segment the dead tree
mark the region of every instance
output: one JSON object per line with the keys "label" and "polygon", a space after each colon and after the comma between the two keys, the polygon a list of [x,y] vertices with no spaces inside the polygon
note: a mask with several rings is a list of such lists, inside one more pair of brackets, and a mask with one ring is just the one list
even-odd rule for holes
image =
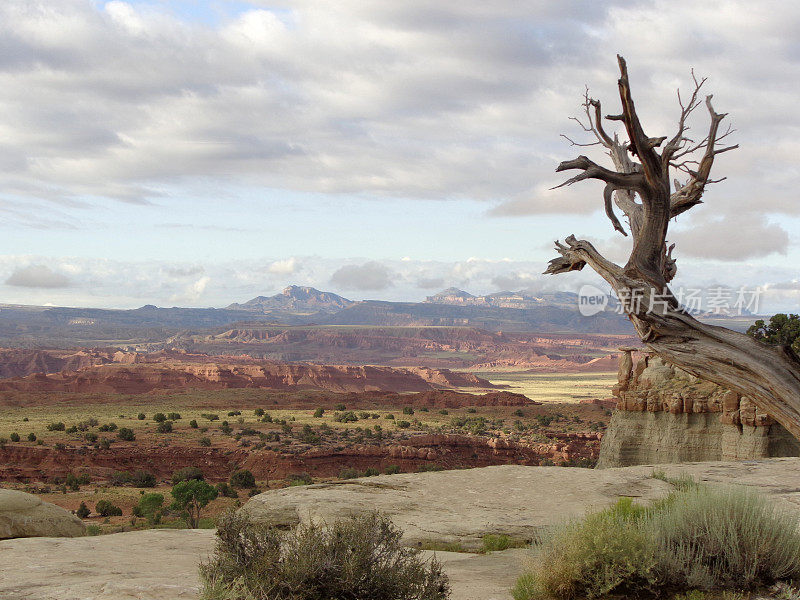
{"label": "dead tree", "polygon": [[[599,180],[605,184],[603,195],[605,211],[615,230],[628,235],[613,209],[618,208],[627,218],[633,244],[627,264],[620,266],[603,257],[590,242],[569,236],[563,244],[556,240],[556,249],[560,256],[551,260],[545,273],[554,274],[580,270],[588,265],[609,283],[617,295],[642,342],[665,360],[701,378],[712,381],[751,398],[760,408],[778,421],[796,437],[800,439],[800,360],[790,349],[765,345],[744,334],[698,321],[682,307],[668,285],[676,273],[676,262],[672,255],[674,245],[667,246],[668,227],[671,219],[700,204],[706,186],[716,182],[709,176],[716,155],[735,149],[737,145],[720,146],[720,141],[731,132],[720,133],[720,125],[726,115],[715,112],[710,95],[701,100],[700,93],[705,80],[694,79],[694,91],[686,102],[678,95],[681,110],[676,133],[672,138],[647,136],[634,107],[625,60],[618,55],[620,74],[618,82],[622,113],[604,118],[624,125],[627,142],[608,134],[603,126],[600,102],[585,95],[586,120],[575,119],[596,138],[590,145],[601,145],[611,157],[614,169],[605,168],[584,156],[560,163],[556,172],[575,170],[580,172],[558,187],[589,179]],[[688,137],[687,118],[704,103],[711,122],[705,139],[695,141]],[[683,184],[672,177],[681,173],[689,177]]]}

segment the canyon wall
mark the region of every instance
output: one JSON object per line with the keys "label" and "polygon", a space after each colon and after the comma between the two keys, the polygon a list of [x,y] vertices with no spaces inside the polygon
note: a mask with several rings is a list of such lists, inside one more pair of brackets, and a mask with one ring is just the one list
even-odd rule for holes
{"label": "canyon wall", "polygon": [[743,460],[785,456],[800,456],[800,443],[768,415],[760,411],[750,399],[712,383],[697,378],[647,353],[634,360],[633,349],[625,348],[619,362],[619,380],[613,391],[617,404],[608,429],[603,438],[597,467],[602,468],[648,464],[721,460]]}

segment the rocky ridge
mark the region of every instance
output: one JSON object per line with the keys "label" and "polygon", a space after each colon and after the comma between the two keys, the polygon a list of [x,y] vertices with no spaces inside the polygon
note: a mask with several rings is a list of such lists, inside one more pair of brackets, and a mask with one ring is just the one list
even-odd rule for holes
{"label": "rocky ridge", "polygon": [[274,389],[306,388],[338,392],[418,392],[444,388],[463,387],[494,388],[491,383],[472,374],[423,367],[415,368],[397,368],[376,366],[324,365],[260,361],[246,357],[214,357],[168,352],[145,354],[116,352],[106,364],[90,364],[76,371],[62,371],[49,374],[42,372],[22,377],[11,377],[0,380],[0,391],[33,392],[102,392],[138,394],[160,389],[193,389],[261,388]]}

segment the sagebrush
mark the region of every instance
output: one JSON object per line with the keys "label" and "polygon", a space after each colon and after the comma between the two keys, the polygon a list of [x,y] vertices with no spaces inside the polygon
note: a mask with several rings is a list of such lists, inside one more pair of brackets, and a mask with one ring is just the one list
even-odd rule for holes
{"label": "sagebrush", "polygon": [[346,598],[350,600],[443,600],[449,597],[449,582],[436,560],[426,561],[418,550],[402,546],[400,542],[402,535],[385,516],[375,513],[355,516],[328,524],[313,523],[299,526],[291,531],[281,531],[263,524],[252,522],[246,514],[232,512],[222,517],[217,532],[218,540],[213,558],[200,567],[203,584],[202,600],[313,600]]}
{"label": "sagebrush", "polygon": [[634,505],[630,498],[623,498],[613,507],[556,529],[537,549],[530,570],[520,577],[514,591],[514,600],[597,598],[612,594],[630,597],[667,596],[681,590],[748,589],[800,577],[800,522],[797,515],[785,511],[757,492],[739,487],[718,487],[697,484],[682,486],[666,498],[646,507]]}

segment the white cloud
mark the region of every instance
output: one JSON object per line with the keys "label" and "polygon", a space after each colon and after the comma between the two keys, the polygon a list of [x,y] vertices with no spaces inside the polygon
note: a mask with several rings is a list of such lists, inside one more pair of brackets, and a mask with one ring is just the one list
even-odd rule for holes
{"label": "white cloud", "polygon": [[294,256],[287,259],[275,261],[268,266],[268,271],[273,274],[282,276],[293,275],[299,270],[300,264]]}
{"label": "white cloud", "polygon": [[48,266],[40,264],[33,264],[28,266],[15,269],[5,281],[6,285],[10,286],[28,288],[64,288],[69,286],[70,282],[66,276],[53,270]]}
{"label": "white cloud", "polygon": [[740,214],[701,219],[689,227],[671,232],[668,237],[670,242],[676,243],[675,256],[683,256],[730,261],[741,261],[745,259],[765,257],[775,253],[786,255],[789,245],[789,235],[780,225],[768,222],[764,215]]}
{"label": "white cloud", "polygon": [[380,263],[374,261],[370,261],[360,265],[344,265],[334,272],[330,279],[330,283],[339,289],[364,291],[383,290],[393,285],[392,273],[387,267]]}
{"label": "white cloud", "polygon": [[[284,189],[440,198],[467,197],[494,201],[496,214],[511,215],[591,211],[599,205],[600,189],[587,182],[579,192],[550,192],[556,163],[574,153],[557,135],[572,128],[567,118],[576,112],[584,83],[593,87],[611,113],[615,106],[615,51],[627,53],[646,127],[655,135],[670,132],[676,111],[675,86],[687,82],[690,67],[712,77],[708,90],[716,92],[719,110],[730,111],[744,146],[737,156],[725,155],[717,172],[737,174],[736,186],[723,184],[731,209],[798,211],[794,197],[800,175],[791,158],[800,152],[793,85],[800,73],[800,60],[794,46],[800,9],[792,3],[711,2],[699,7],[693,2],[578,2],[556,7],[537,2],[432,4],[425,2],[293,2],[278,10],[268,2],[211,26],[187,22],[146,5],[114,1],[99,8],[85,0],[6,0],[0,4],[0,151],[0,183],[7,194],[60,200],[89,196],[139,202],[158,196],[160,188],[199,177],[237,180]],[[776,187],[757,207],[748,208],[752,191]]]}

